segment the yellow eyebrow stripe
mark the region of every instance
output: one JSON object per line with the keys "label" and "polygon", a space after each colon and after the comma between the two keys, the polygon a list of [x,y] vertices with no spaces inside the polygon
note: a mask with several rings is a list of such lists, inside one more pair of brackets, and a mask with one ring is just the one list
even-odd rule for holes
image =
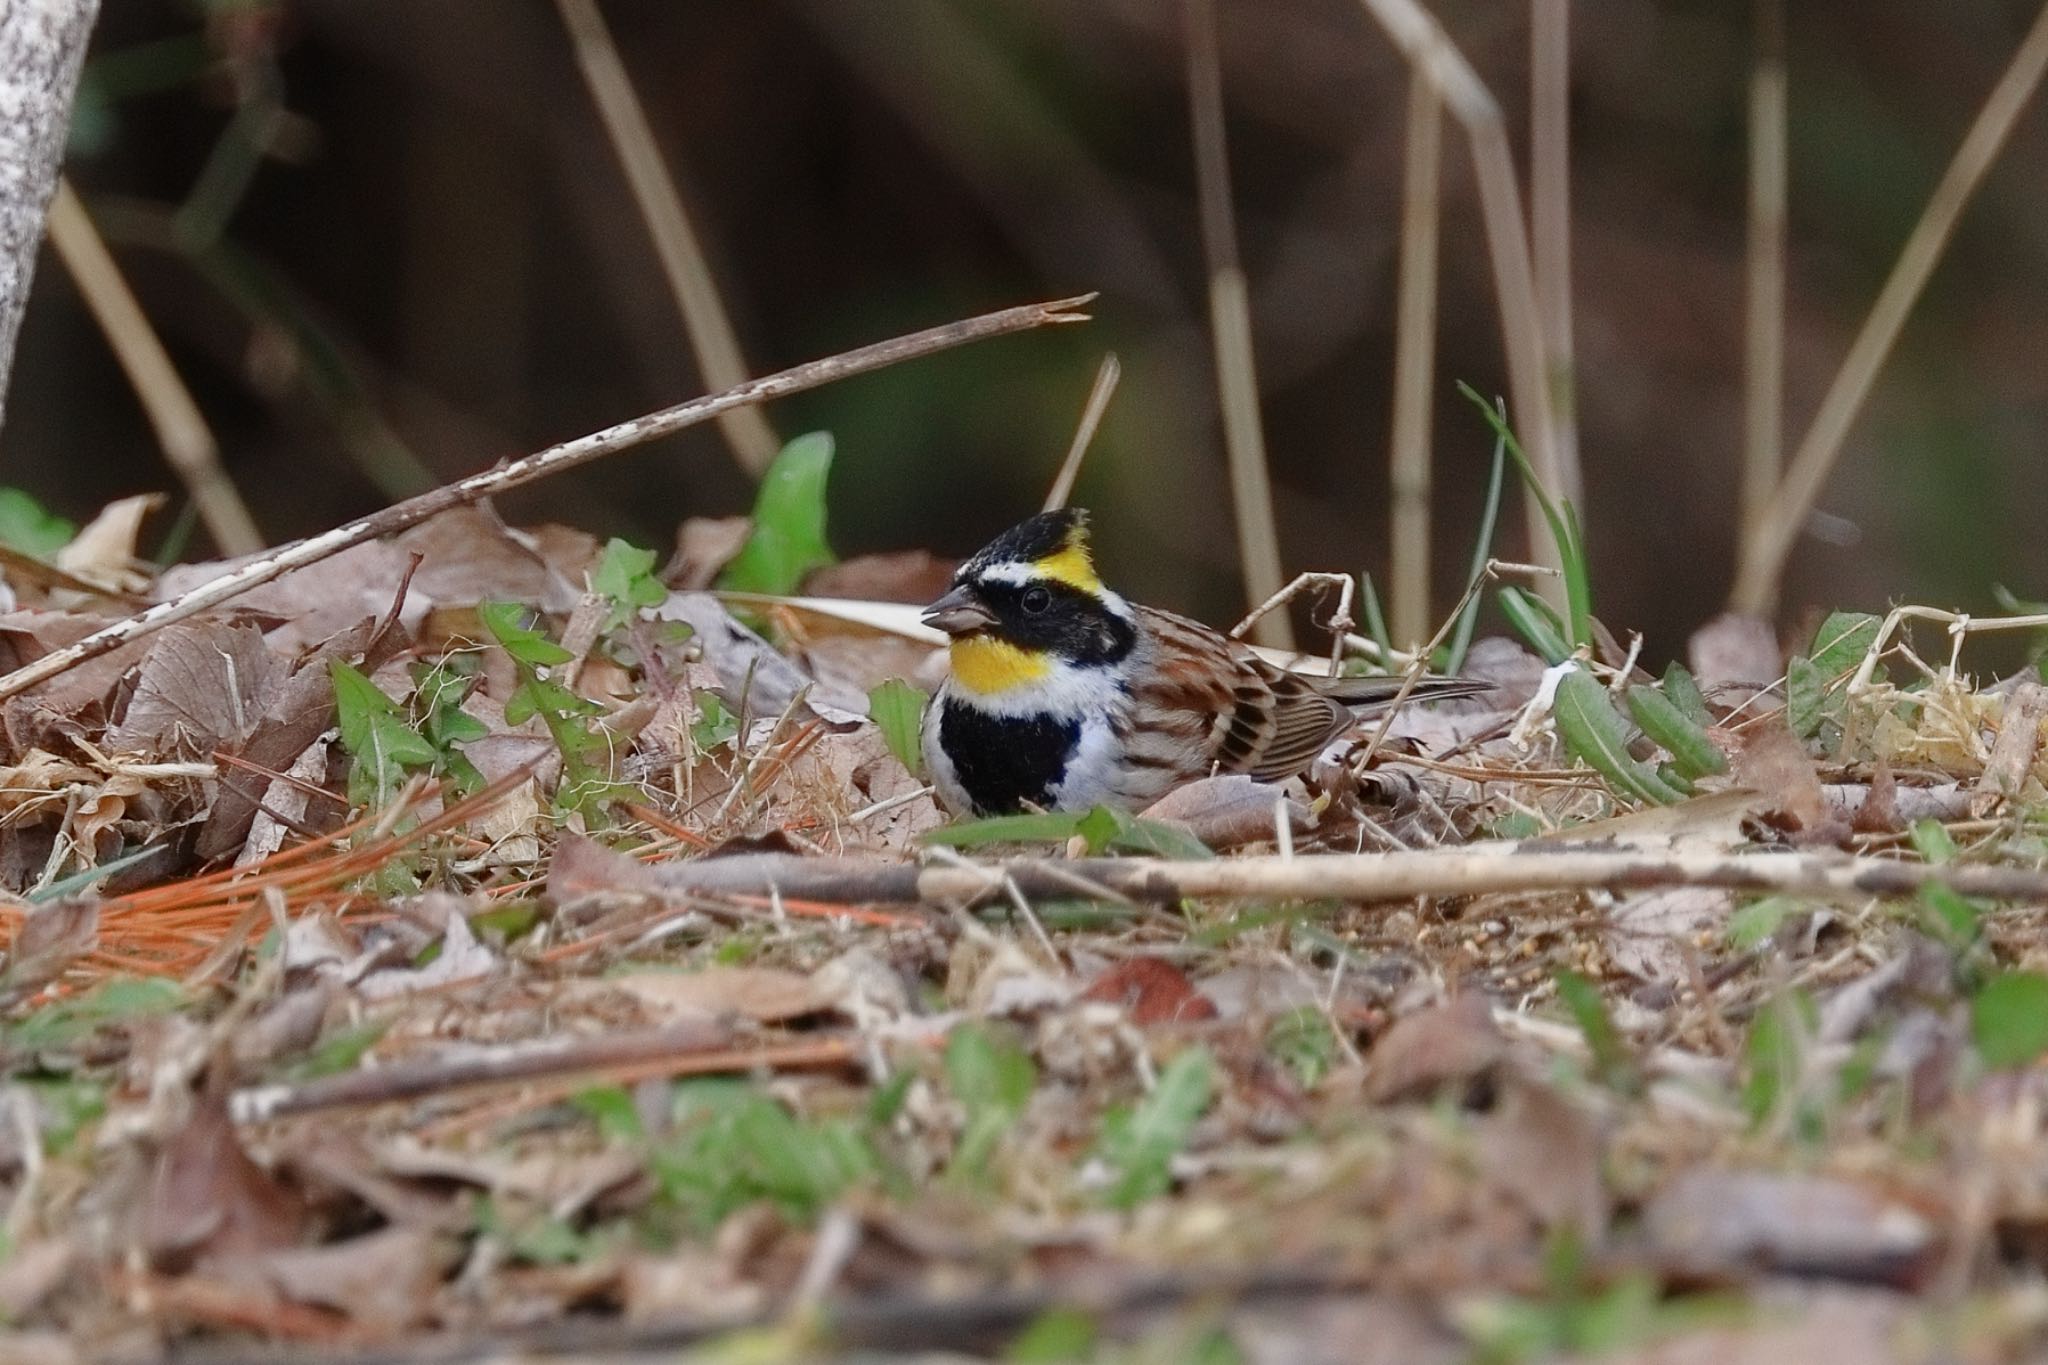
{"label": "yellow eyebrow stripe", "polygon": [[984,635],[970,635],[953,639],[949,650],[952,673],[956,683],[968,692],[984,696],[995,695],[1039,679],[1050,671],[1050,660],[1042,653],[1029,651]]}
{"label": "yellow eyebrow stripe", "polygon": [[1036,561],[1032,567],[1044,577],[1067,584],[1089,594],[1099,594],[1103,586],[1097,575],[1086,547],[1076,539],[1070,539],[1062,548]]}

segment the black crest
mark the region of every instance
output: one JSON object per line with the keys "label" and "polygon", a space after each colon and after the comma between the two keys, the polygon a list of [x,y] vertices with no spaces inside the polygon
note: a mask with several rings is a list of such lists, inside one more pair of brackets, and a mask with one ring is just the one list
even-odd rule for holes
{"label": "black crest", "polygon": [[991,564],[1009,562],[1033,563],[1055,553],[1076,539],[1086,542],[1088,514],[1081,508],[1065,508],[1040,513],[1007,530],[977,553],[962,570],[962,577],[968,576],[973,569]]}

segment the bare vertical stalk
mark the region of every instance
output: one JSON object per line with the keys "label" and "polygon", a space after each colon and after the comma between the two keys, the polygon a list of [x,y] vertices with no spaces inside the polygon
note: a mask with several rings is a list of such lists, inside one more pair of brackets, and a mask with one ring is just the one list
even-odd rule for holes
{"label": "bare vertical stalk", "polygon": [[[1499,105],[1433,17],[1414,0],[1360,0],[1416,72],[1432,82],[1466,133],[1471,153],[1502,327],[1511,403],[1510,416],[1537,475],[1554,494],[1582,502],[1581,481],[1574,453],[1570,464],[1556,437],[1556,422],[1549,391],[1547,349],[1536,298],[1530,248],[1512,154]],[[1560,561],[1536,500],[1524,499],[1531,552],[1552,568]],[[1554,580],[1548,580],[1546,592],[1561,593]]]}
{"label": "bare vertical stalk", "polygon": [[[556,0],[584,78],[652,238],[709,391],[721,391],[742,384],[749,377],[741,349],[706,258],[596,0]],[[732,409],[717,419],[741,466],[757,477],[763,474],[781,445],[766,416],[756,407]]]}
{"label": "bare vertical stalk", "polygon": [[98,8],[97,0],[8,0],[0,5],[0,102],[6,113],[0,120],[0,395],[4,395],[45,222],[46,210],[57,180],[78,77]]}
{"label": "bare vertical stalk", "polygon": [[1431,448],[1441,195],[1442,101],[1434,84],[1421,70],[1411,73],[1407,114],[1390,471],[1390,606],[1393,637],[1405,647],[1425,638],[1430,628],[1431,584]]}
{"label": "bare vertical stalk", "polygon": [[2044,6],[1969,130],[1922,213],[1767,508],[1747,531],[1731,605],[1737,610],[1759,615],[1771,610],[1779,596],[1786,559],[1827,478],[1883,364],[1969,202],[2048,67],[2048,6]]}
{"label": "bare vertical stalk", "polygon": [[1067,454],[1048,494],[1042,510],[1049,511],[1065,507],[1070,497],[1082,463],[1118,384],[1121,372],[1120,359],[1112,352],[1104,355]]}
{"label": "bare vertical stalk", "polygon": [[1569,166],[1570,0],[1532,0],[1531,61],[1531,232],[1534,284],[1546,345],[1548,392],[1552,405],[1560,466],[1578,467],[1571,285]]}
{"label": "bare vertical stalk", "polygon": [[[1208,272],[1212,336],[1242,569],[1249,603],[1265,601],[1282,588],[1283,576],[1259,406],[1246,281],[1240,264],[1230,189],[1214,0],[1185,0],[1189,93],[1204,248]],[[1268,647],[1293,649],[1293,627],[1284,613],[1270,613],[1255,626],[1255,639]]]}
{"label": "bare vertical stalk", "polygon": [[1741,533],[1746,540],[1760,529],[1775,493],[1782,466],[1788,175],[1788,76],[1785,51],[1784,0],[1753,0],[1753,62],[1749,98],[1749,164],[1745,312],[1744,454],[1741,493]]}
{"label": "bare vertical stalk", "polygon": [[50,243],[85,301],[139,399],[168,463],[189,492],[201,519],[222,555],[233,558],[259,552],[265,543],[235,485],[222,467],[215,437],[83,205],[68,183],[60,179],[48,213]]}

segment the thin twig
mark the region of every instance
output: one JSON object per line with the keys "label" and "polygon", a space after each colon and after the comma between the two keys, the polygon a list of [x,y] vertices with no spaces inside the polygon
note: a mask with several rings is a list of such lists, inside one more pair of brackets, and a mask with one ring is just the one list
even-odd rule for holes
{"label": "thin twig", "polygon": [[1744,456],[1741,495],[1741,524],[1744,537],[1754,535],[1768,512],[1782,471],[1788,164],[1788,82],[1784,30],[1784,0],[1753,0],[1753,60],[1749,98],[1749,185],[1745,296]]}
{"label": "thin twig", "polygon": [[2048,901],[2048,869],[1957,864],[1933,865],[1825,853],[1773,852],[1746,854],[1617,851],[1611,847],[1532,841],[1487,843],[1415,852],[1180,861],[1106,858],[1068,860],[1025,858],[995,862],[921,866],[855,859],[773,854],[740,855],[650,867],[586,846],[579,848],[556,898],[585,892],[581,879],[607,880],[612,889],[671,895],[783,894],[822,902],[963,904],[1006,888],[1005,876],[1027,897],[1069,896],[1075,875],[1137,901],[1167,902],[1189,897],[1402,901],[1418,896],[1565,889],[1620,889],[1688,885],[1818,896],[1905,897],[1933,884],[1970,897]]}
{"label": "thin twig", "polygon": [[1962,142],[1911,233],[1765,513],[1746,532],[1732,603],[1736,610],[1758,615],[1770,610],[1779,595],[1786,560],[1831,471],[1881,369],[1963,213],[2048,68],[2048,5],[2044,5]]}
{"label": "thin twig", "polygon": [[232,598],[256,586],[351,547],[415,525],[451,508],[466,505],[717,417],[722,412],[785,396],[970,342],[1053,324],[1087,320],[1076,308],[1093,298],[1092,294],[1047,303],[1027,305],[948,324],[815,361],[611,426],[415,497],[243,565],[174,600],[107,627],[0,678],[0,700],[14,696],[84,662]]}
{"label": "thin twig", "polygon": [[[707,390],[729,389],[745,382],[748,372],[735,332],[680,194],[655,141],[651,127],[596,0],[556,0],[573,44],[577,61],[654,244],[691,341]],[[741,467],[758,478],[777,454],[781,443],[764,414],[756,407],[730,409],[717,420]]]}
{"label": "thin twig", "polygon": [[[1208,274],[1212,337],[1242,571],[1249,603],[1267,599],[1282,588],[1283,574],[1259,404],[1246,279],[1239,258],[1231,196],[1214,0],[1184,0],[1189,90],[1204,252]],[[1293,649],[1292,623],[1283,614],[1262,618],[1255,635],[1261,645]]]}
{"label": "thin twig", "polygon": [[48,225],[50,243],[78,289],[133,388],[169,464],[187,490],[209,533],[224,557],[238,557],[259,552],[266,544],[238,491],[221,464],[217,441],[85,208],[67,180],[60,178],[50,207]]}
{"label": "thin twig", "polygon": [[245,1088],[230,1095],[230,1114],[237,1123],[256,1123],[313,1111],[405,1101],[467,1089],[580,1075],[645,1078],[651,1076],[743,1072],[769,1066],[806,1067],[843,1065],[856,1056],[850,1039],[820,1038],[778,1046],[730,1047],[730,1031],[722,1024],[701,1020],[638,1032],[551,1038],[461,1052],[452,1056],[400,1062],[323,1077],[296,1085],[287,1083]]}
{"label": "thin twig", "polygon": [[1068,452],[1048,494],[1042,510],[1051,511],[1064,507],[1070,497],[1082,463],[1120,378],[1121,368],[1117,354],[1104,354]]}
{"label": "thin twig", "polygon": [[1438,254],[1440,226],[1442,101],[1433,81],[1419,69],[1410,76],[1400,254],[1390,473],[1390,608],[1394,638],[1413,645],[1428,627],[1431,592],[1430,538],[1431,442],[1437,324]]}

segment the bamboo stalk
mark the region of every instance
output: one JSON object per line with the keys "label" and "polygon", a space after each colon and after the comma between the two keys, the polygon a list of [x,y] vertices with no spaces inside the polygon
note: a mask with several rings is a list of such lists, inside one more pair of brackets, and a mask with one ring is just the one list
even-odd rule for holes
{"label": "bamboo stalk", "polygon": [[1784,28],[1784,0],[1753,0],[1754,54],[1749,97],[1749,173],[1745,303],[1744,448],[1741,493],[1741,534],[1747,539],[1767,516],[1782,470],[1788,172],[1788,88]]}
{"label": "bamboo stalk", "polygon": [[1440,231],[1442,102],[1434,83],[1419,70],[1410,76],[1405,152],[1390,472],[1390,606],[1393,637],[1405,647],[1422,640],[1431,628],[1431,447],[1437,329],[1438,252]]}
{"label": "bamboo stalk", "polygon": [[[749,377],[738,339],[678,188],[655,141],[651,127],[596,0],[556,0],[571,38],[577,61],[654,244],[709,391],[727,389],[743,383]],[[781,441],[758,406],[729,410],[717,420],[740,465],[758,479],[779,451]]]}
{"label": "bamboo stalk", "polygon": [[[1509,381],[1510,417],[1534,469],[1552,495],[1583,503],[1580,473],[1574,455],[1561,447],[1550,392],[1550,370],[1514,162],[1500,107],[1459,50],[1417,0],[1359,0],[1416,72],[1431,80],[1466,133],[1480,197],[1480,206],[1500,315]],[[1531,553],[1548,568],[1560,568],[1560,559],[1540,507],[1532,497],[1523,499]],[[1561,595],[1561,588],[1553,577],[1540,586],[1547,596]]]}
{"label": "bamboo stalk", "polygon": [[1545,339],[1548,382],[1560,468],[1578,468],[1571,288],[1569,148],[1570,0],[1532,0],[1531,51],[1531,236],[1534,285]]}
{"label": "bamboo stalk", "polygon": [[240,494],[222,465],[217,440],[77,194],[61,176],[49,210],[48,232],[52,247],[77,287],[138,398],[167,461],[191,497],[202,521],[223,556],[238,557],[261,551],[265,543]]}
{"label": "bamboo stalk", "polygon": [[1909,237],[1768,506],[1754,525],[1747,526],[1732,601],[1735,610],[1762,615],[1772,609],[1780,594],[1785,564],[1795,541],[1839,457],[1849,431],[1963,213],[2048,68],[2048,5],[2044,5],[1956,152]]}
{"label": "bamboo stalk", "polygon": [[[1241,564],[1248,604],[1270,599],[1285,583],[1261,421],[1246,278],[1240,263],[1232,208],[1214,0],[1185,0],[1189,91],[1204,250],[1208,273],[1212,337]],[[1272,613],[1258,621],[1253,635],[1263,646],[1293,649],[1293,628],[1285,613]]]}

